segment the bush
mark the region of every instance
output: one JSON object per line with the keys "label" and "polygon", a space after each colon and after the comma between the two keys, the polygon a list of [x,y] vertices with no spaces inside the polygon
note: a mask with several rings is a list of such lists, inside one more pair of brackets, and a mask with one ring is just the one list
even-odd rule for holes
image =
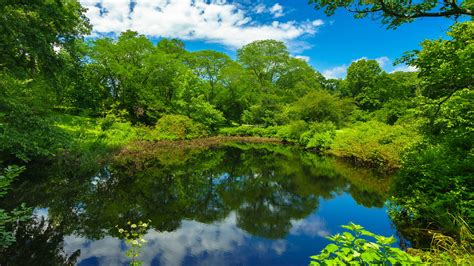
{"label": "bush", "polygon": [[223,113],[215,108],[214,106],[204,100],[202,97],[191,98],[191,102],[181,102],[181,108],[185,110],[184,114],[188,116],[192,119],[204,125],[209,129],[213,131],[224,124],[225,120]]}
{"label": "bush", "polygon": [[243,125],[236,127],[222,128],[218,131],[220,135],[229,136],[248,136],[269,137],[275,137],[277,133],[278,128],[276,127],[261,127],[249,125]]}
{"label": "bush", "polygon": [[194,121],[187,116],[179,115],[163,115],[157,122],[156,126],[156,130],[160,136],[161,139],[175,140],[178,139],[189,139],[206,136],[208,135],[207,131],[205,126],[199,123]]}
{"label": "bush", "polygon": [[298,142],[300,138],[301,135],[308,129],[308,125],[309,124],[304,121],[300,120],[297,121],[293,121],[286,125],[285,125],[278,127],[277,136],[282,139],[286,141],[293,142]]}
{"label": "bush", "polygon": [[315,149],[321,151],[328,149],[332,143],[334,139],[336,132],[336,126],[331,122],[323,122],[319,123],[310,123],[309,130],[301,134],[299,142],[303,145],[308,149]]}
{"label": "bush", "polygon": [[295,102],[291,104],[289,112],[290,116],[290,119],[299,119],[307,121],[319,122],[326,121],[330,121],[339,126],[345,123],[355,108],[354,103],[348,99],[342,99],[326,91],[320,90],[322,91],[313,91],[300,98]]}
{"label": "bush", "polygon": [[[408,265],[421,264],[422,262],[420,258],[409,254],[399,249],[391,246],[396,242],[395,236],[386,237],[372,233],[364,229],[362,226],[351,223],[342,227],[353,232],[345,232],[327,238],[334,242],[326,246],[319,255],[311,256],[312,261],[309,265]],[[367,237],[375,239],[375,243],[366,240]]]}
{"label": "bush", "polygon": [[387,169],[395,169],[400,167],[402,153],[406,148],[419,141],[420,137],[413,128],[398,125],[392,126],[376,121],[371,121],[363,123],[357,123],[354,127],[342,129],[337,131],[333,143],[330,148],[329,153],[339,157],[351,159],[357,162],[369,165],[376,166]]}

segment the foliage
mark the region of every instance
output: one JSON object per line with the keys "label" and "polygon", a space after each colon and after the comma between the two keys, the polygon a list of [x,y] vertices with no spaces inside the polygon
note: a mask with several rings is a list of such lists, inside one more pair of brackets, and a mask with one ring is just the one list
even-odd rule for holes
{"label": "foliage", "polygon": [[[375,264],[380,265],[390,265],[421,264],[421,258],[413,256],[397,248],[391,246],[397,241],[393,236],[386,237],[372,233],[366,230],[362,226],[351,223],[342,227],[352,232],[344,232],[327,238],[333,242],[326,246],[319,255],[311,256],[311,265],[369,265]],[[366,237],[374,238],[375,242],[368,241]]]}
{"label": "foliage", "polygon": [[56,223],[50,223],[46,218],[33,215],[31,218],[29,214],[28,219],[14,224],[16,242],[11,244],[8,248],[2,250],[2,256],[0,256],[0,262],[3,265],[60,265],[71,266],[77,264],[77,260],[81,254],[80,248],[74,251],[71,250],[71,254],[66,254],[64,246],[64,234],[60,225]]}
{"label": "foliage", "polygon": [[457,240],[451,237],[435,231],[431,231],[428,233],[432,234],[432,238],[429,250],[419,250],[413,249],[410,253],[419,254],[423,261],[425,261],[431,264],[467,265],[473,262],[474,256],[474,236],[470,228],[465,221],[459,218],[454,218],[455,222],[460,223],[459,239]]}
{"label": "foliage", "polygon": [[203,125],[199,123],[194,121],[188,117],[181,115],[165,115],[159,119],[156,125],[156,130],[162,139],[168,139],[172,140],[181,139],[187,139],[199,137],[207,135],[206,129]]}
{"label": "foliage", "polygon": [[262,127],[250,125],[240,125],[242,126],[234,127],[222,128],[219,130],[219,134],[226,136],[250,136],[269,137],[275,137],[278,131],[278,127]]}
{"label": "foliage", "polygon": [[453,215],[465,221],[472,229],[474,222],[474,217],[472,211],[474,207],[472,199],[474,194],[472,183],[474,170],[473,143],[474,138],[473,123],[473,94],[472,90],[473,78],[470,66],[472,62],[473,37],[472,33],[473,27],[473,22],[465,22],[454,25],[448,34],[453,38],[449,40],[426,41],[422,44],[423,50],[409,54],[409,62],[420,68],[421,90],[422,95],[417,112],[421,115],[422,132],[426,140],[409,151],[403,159],[402,169],[396,181],[394,191],[394,202],[400,206],[391,214],[409,227],[426,228],[438,231],[457,240],[460,238],[460,223],[456,223],[451,217]]}
{"label": "foliage", "polygon": [[44,71],[50,73],[55,70],[60,69],[61,61],[55,53],[54,46],[63,49],[68,49],[73,41],[84,34],[88,34],[90,30],[90,26],[87,19],[84,14],[85,10],[77,0],[61,0],[59,1],[2,1],[0,5],[0,12],[2,15],[0,18],[0,43],[0,71],[5,70],[14,73],[21,77],[32,74],[38,71]]}
{"label": "foliage", "polygon": [[0,35],[0,147],[0,152],[8,159],[15,157],[21,160],[26,161],[39,157],[51,156],[60,148],[67,146],[67,140],[63,139],[64,135],[51,125],[48,115],[54,95],[54,72],[59,70],[64,64],[63,58],[54,51],[54,47],[66,51],[71,51],[74,43],[89,31],[88,21],[83,14],[84,10],[78,1],[34,1],[26,3],[19,1],[9,2],[4,0],[0,6],[1,20]]}
{"label": "foliage", "polygon": [[318,151],[323,151],[329,149],[333,141],[336,134],[336,126],[331,122],[324,122],[316,123],[318,122],[309,124],[309,129],[302,134],[301,134],[299,142],[303,145],[308,149],[314,149]]}
{"label": "foliage", "polygon": [[354,108],[352,101],[348,99],[341,99],[326,91],[320,90],[310,92],[292,103],[288,111],[290,118],[296,120],[300,119],[309,122],[318,122],[329,121],[339,126],[343,125],[347,120]]}
{"label": "foliage", "polygon": [[283,67],[289,58],[289,53],[284,43],[276,40],[263,40],[259,41],[255,41],[246,45],[237,51],[238,61],[242,64],[244,68],[248,69],[253,72],[260,84],[266,90],[270,89],[269,85],[280,77],[283,71]]}
{"label": "foliage", "polygon": [[276,136],[286,141],[292,142],[296,142],[299,141],[301,134],[303,134],[308,128],[308,123],[302,120],[298,120],[296,121],[292,121],[286,125],[280,126],[278,128]]}
{"label": "foliage", "polygon": [[415,1],[401,1],[379,0],[356,1],[352,0],[335,1],[327,0],[309,0],[310,4],[314,4],[316,9],[323,9],[327,15],[333,15],[338,8],[344,8],[355,13],[354,18],[364,18],[370,15],[381,19],[382,23],[387,24],[387,28],[396,28],[402,24],[412,22],[415,18],[430,17],[452,17],[457,18],[462,15],[474,16],[473,8],[474,4],[470,0],[460,1],[437,1],[433,0]]}
{"label": "foliage", "polygon": [[[16,208],[9,212],[4,210],[0,208],[0,251],[6,248],[10,245],[15,242],[14,232],[7,227],[11,226],[14,222],[15,223],[26,220],[29,216],[31,210],[27,208],[22,204],[21,206]],[[2,173],[0,173],[0,199],[6,195],[11,183],[13,182],[15,178],[19,176],[25,169],[25,167],[20,167],[13,165],[2,169]]]}
{"label": "foliage", "polygon": [[40,81],[24,80],[17,79],[10,75],[0,73],[0,152],[5,156],[13,156],[23,161],[28,161],[34,158],[44,156],[49,156],[55,153],[57,149],[68,145],[68,141],[63,133],[51,124],[51,120],[47,117],[48,113],[49,94],[47,90],[47,85]]}
{"label": "foliage", "polygon": [[216,90],[222,70],[229,65],[231,61],[230,57],[225,54],[218,52],[210,50],[205,50],[194,52],[189,54],[189,58],[187,60],[195,75],[208,82],[210,87],[209,90],[206,94],[206,101],[213,103],[215,102]]}
{"label": "foliage", "polygon": [[436,100],[436,106],[440,105],[456,91],[467,88],[472,88],[474,83],[474,73],[472,67],[474,60],[473,56],[474,50],[474,22],[470,21],[454,24],[446,34],[452,38],[448,40],[426,40],[420,44],[422,49],[406,53],[400,60],[419,69],[419,77],[421,85],[421,92],[423,96]]}
{"label": "foliage", "polygon": [[183,105],[183,109],[187,111],[184,112],[186,114],[195,121],[201,123],[205,126],[212,131],[214,131],[218,128],[224,124],[225,120],[223,113],[208,102],[204,100],[204,96],[199,96],[199,97],[191,99],[190,103],[181,102]]}
{"label": "foliage", "polygon": [[402,153],[409,147],[418,141],[420,138],[413,127],[397,125],[391,126],[375,121],[371,121],[363,123],[359,123],[350,128],[345,128],[337,131],[335,138],[329,153],[337,156],[353,160],[357,162],[387,169],[395,169],[400,167]]}
{"label": "foliage", "polygon": [[137,266],[142,265],[142,262],[136,259],[139,257],[141,249],[146,242],[147,242],[144,238],[144,236],[148,230],[148,227],[151,220],[149,220],[148,223],[143,223],[145,222],[140,221],[136,224],[128,221],[126,229],[120,228],[117,224],[116,227],[121,238],[125,239],[126,244],[130,246],[130,249],[126,253],[127,257],[131,259],[130,265]]}

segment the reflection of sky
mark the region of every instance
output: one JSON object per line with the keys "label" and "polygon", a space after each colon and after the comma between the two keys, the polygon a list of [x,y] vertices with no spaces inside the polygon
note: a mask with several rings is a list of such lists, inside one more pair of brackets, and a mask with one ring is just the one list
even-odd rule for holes
{"label": "reflection of sky", "polygon": [[[395,234],[390,226],[390,222],[384,209],[376,208],[366,208],[357,204],[349,195],[345,194],[328,201],[322,200],[319,209],[304,219],[291,221],[292,228],[285,239],[275,240],[269,240],[251,235],[236,226],[237,215],[233,211],[225,220],[211,224],[206,224],[194,221],[183,221],[180,228],[172,232],[158,232],[151,229],[144,238],[149,242],[142,250],[141,259],[145,265],[243,265],[267,264],[278,265],[307,265],[309,261],[309,256],[318,253],[329,241],[323,237],[340,231],[340,225],[353,221],[363,225],[369,230],[386,235]],[[65,250],[68,255],[81,248],[81,255],[78,260],[79,265],[116,265],[127,264],[128,260],[125,256],[124,245],[119,239],[109,237],[93,242],[79,236],[66,236],[65,241]]]}

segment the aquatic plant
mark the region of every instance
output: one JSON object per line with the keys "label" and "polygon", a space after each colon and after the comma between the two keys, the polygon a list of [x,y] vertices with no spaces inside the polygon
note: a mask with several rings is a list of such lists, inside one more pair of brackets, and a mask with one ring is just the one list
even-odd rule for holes
{"label": "aquatic plant", "polygon": [[130,265],[135,266],[143,265],[143,261],[137,260],[140,254],[143,245],[147,242],[144,237],[148,229],[149,225],[151,221],[149,219],[148,223],[140,221],[137,223],[133,223],[130,221],[127,222],[126,229],[120,227],[116,225],[117,230],[121,237],[130,248],[126,252],[126,256],[131,259]]}
{"label": "aquatic plant", "polygon": [[[352,223],[341,226],[353,233],[345,232],[328,237],[333,243],[329,244],[323,249],[319,255],[311,256],[310,265],[343,265],[345,264],[370,265],[374,264],[379,265],[414,264],[422,263],[420,257],[411,255],[404,251],[398,248],[392,247],[396,240],[393,236],[387,237],[375,234],[366,230],[362,226]],[[375,243],[366,239],[369,237],[375,239]]]}

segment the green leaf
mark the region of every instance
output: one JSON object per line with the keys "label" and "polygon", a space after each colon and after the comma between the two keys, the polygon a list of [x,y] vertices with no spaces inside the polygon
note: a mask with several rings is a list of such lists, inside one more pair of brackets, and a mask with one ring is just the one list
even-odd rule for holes
{"label": "green leaf", "polygon": [[333,244],[328,244],[324,249],[324,251],[327,251],[328,253],[332,253],[339,249],[339,247],[337,245]]}
{"label": "green leaf", "polygon": [[353,241],[355,238],[351,233],[347,232],[343,232],[344,237],[348,240],[351,241]]}

